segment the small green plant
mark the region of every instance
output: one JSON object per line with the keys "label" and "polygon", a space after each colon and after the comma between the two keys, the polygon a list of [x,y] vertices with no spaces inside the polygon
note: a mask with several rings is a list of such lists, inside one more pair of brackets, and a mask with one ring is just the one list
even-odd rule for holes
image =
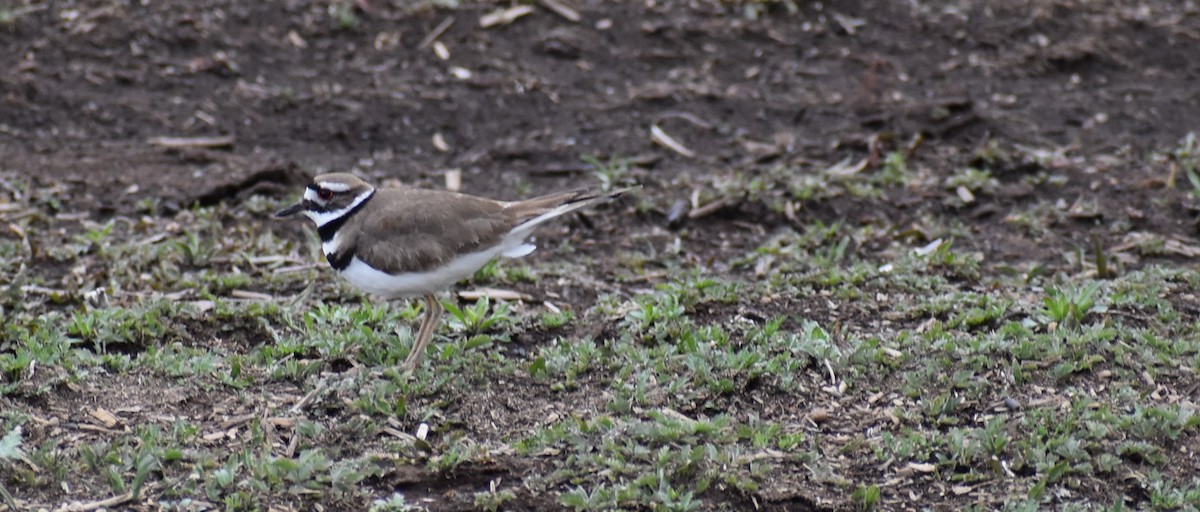
{"label": "small green plant", "polygon": [[480,298],[471,306],[460,308],[456,304],[448,302],[444,303],[444,307],[451,317],[449,323],[452,328],[472,335],[485,333],[497,328],[506,327],[515,323],[509,304],[505,302],[500,302],[493,308],[488,297],[484,296]]}
{"label": "small green plant", "polygon": [[630,175],[631,165],[629,160],[618,157],[611,157],[608,161],[603,161],[592,155],[584,155],[580,157],[583,162],[591,166],[596,177],[600,180],[602,190],[609,191],[622,186],[632,185],[633,181]]}
{"label": "small green plant", "polygon": [[80,250],[87,252],[91,252],[98,255],[105,256],[109,254],[111,244],[107,243],[108,239],[112,236],[116,224],[115,220],[110,220],[103,225],[93,227],[76,236],[75,240],[80,243]]}
{"label": "small green plant", "polygon": [[1088,314],[1103,309],[1097,304],[1100,287],[1100,282],[1091,282],[1081,287],[1064,286],[1054,287],[1046,291],[1047,295],[1043,300],[1044,307],[1043,312],[1051,320],[1061,326],[1068,327],[1078,327]]}
{"label": "small green plant", "polygon": [[1001,142],[995,138],[989,137],[986,142],[976,149],[973,154],[976,161],[985,165],[993,168],[999,164],[1003,164],[1012,160],[1012,156],[1009,150],[1002,146]]}
{"label": "small green plant", "polygon": [[559,496],[559,503],[575,511],[595,511],[616,509],[617,501],[614,490],[603,483],[590,490],[581,487],[577,487]]}
{"label": "small green plant", "polygon": [[569,310],[561,310],[559,311],[547,311],[539,316],[539,325],[544,329],[557,329],[569,324],[575,315]]}
{"label": "small green plant", "polygon": [[861,510],[875,510],[879,503],[880,499],[880,490],[878,486],[874,485],[868,485],[866,486],[860,486],[853,492],[851,497]]}
{"label": "small green plant", "polygon": [[360,20],[353,3],[349,1],[337,1],[330,4],[328,8],[330,15],[334,20],[338,29],[345,31],[354,29],[360,24]]}
{"label": "small green plant", "polygon": [[680,491],[669,484],[667,479],[660,476],[658,479],[659,483],[659,487],[654,494],[654,510],[661,510],[667,512],[690,512],[699,509],[703,502],[695,497],[693,491]]}
{"label": "small green plant", "polygon": [[13,24],[19,17],[16,10],[10,7],[6,4],[0,5],[0,26],[8,26]]}
{"label": "small green plant", "polygon": [[196,268],[200,268],[208,266],[211,258],[214,256],[215,248],[211,241],[201,236],[197,231],[189,231],[184,234],[183,240],[179,240],[174,243],[174,249],[178,251],[183,257],[183,262],[187,265]]}
{"label": "small green plant", "polygon": [[500,259],[493,259],[477,270],[473,275],[472,280],[478,283],[490,281],[500,276]]}
{"label": "small green plant", "polygon": [[679,294],[663,291],[656,293],[639,296],[634,301],[633,308],[625,316],[624,323],[632,332],[640,334],[645,338],[663,339],[671,334],[672,323],[687,321],[685,305],[681,302]]}
{"label": "small green plant", "polygon": [[[0,467],[3,467],[21,456],[21,449],[22,439],[20,426],[15,426],[8,431],[0,441]],[[0,482],[0,497],[4,502],[9,510],[19,510],[13,498],[4,485],[4,482]]]}
{"label": "small green plant", "polygon": [[961,187],[973,193],[988,195],[994,193],[999,187],[999,181],[993,177],[990,171],[973,168],[966,168],[958,171],[947,179],[945,183],[946,187],[951,190],[955,190]]}
{"label": "small green plant", "polygon": [[1182,482],[1174,482],[1156,470],[1151,472],[1145,479],[1143,485],[1150,493],[1150,506],[1152,510],[1194,510],[1200,501],[1200,479],[1193,478],[1189,485]]}
{"label": "small green plant", "polygon": [[1177,166],[1171,176],[1169,186],[1174,186],[1174,177],[1181,172],[1189,181],[1192,186],[1191,195],[1200,197],[1200,175],[1198,171],[1200,167],[1200,145],[1195,132],[1189,132],[1180,142],[1179,146],[1170,152],[1167,156],[1172,162],[1172,166]]}
{"label": "small green plant", "polygon": [[880,176],[880,183],[886,185],[903,185],[909,177],[909,171],[906,158],[904,153],[900,151],[892,151],[886,156]]}
{"label": "small green plant", "polygon": [[402,492],[396,492],[389,497],[377,499],[373,502],[369,510],[371,512],[420,512],[427,509],[416,505],[408,504]]}
{"label": "small green plant", "polygon": [[432,471],[448,474],[462,464],[472,462],[478,458],[486,456],[486,449],[473,441],[460,434],[455,434],[448,439],[442,451],[428,460],[427,467]]}
{"label": "small green plant", "polygon": [[407,401],[402,389],[394,382],[384,380],[374,382],[363,390],[359,398],[355,401],[355,405],[361,412],[374,415],[404,417],[407,413]]}
{"label": "small green plant", "polygon": [[513,500],[516,498],[515,493],[508,489],[502,490],[497,490],[497,481],[493,480],[488,491],[474,493],[474,504],[476,509],[488,512],[496,512],[502,509],[504,504]]}

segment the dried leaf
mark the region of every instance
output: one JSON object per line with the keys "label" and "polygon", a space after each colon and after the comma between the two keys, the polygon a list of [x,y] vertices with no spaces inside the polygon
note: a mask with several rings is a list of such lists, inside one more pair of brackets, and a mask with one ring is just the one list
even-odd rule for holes
{"label": "dried leaf", "polygon": [[823,423],[827,421],[831,418],[831,414],[827,409],[821,408],[816,408],[811,411],[808,415],[808,419],[817,424]]}
{"label": "dried leaf", "polygon": [[115,415],[108,411],[102,408],[93,409],[89,414],[96,419],[106,428],[112,428],[116,426],[119,421]]}
{"label": "dried leaf", "polygon": [[453,192],[457,192],[461,189],[462,183],[462,170],[457,168],[455,169],[451,169],[446,171],[444,176],[446,189]]}
{"label": "dried leaf", "polygon": [[433,43],[432,47],[435,54],[440,60],[448,60],[450,57],[450,53],[447,47],[444,43],[438,41]]}
{"label": "dried leaf", "polygon": [[680,199],[673,203],[667,213],[667,218],[668,226],[674,229],[680,227],[684,222],[690,209],[689,204],[686,200]]}
{"label": "dried leaf", "polygon": [[825,173],[833,176],[846,177],[854,175],[865,169],[869,160],[865,158],[856,163],[851,163],[851,158],[847,157],[838,163],[826,169]]}
{"label": "dried leaf", "polygon": [[966,204],[969,204],[975,201],[975,197],[973,193],[966,187],[961,185],[957,187],[956,192],[957,196]]}
{"label": "dried leaf", "polygon": [[432,137],[432,143],[435,148],[439,151],[444,152],[448,152],[450,148],[443,135],[439,132],[440,133],[435,133]]}
{"label": "dried leaf", "polygon": [[287,39],[290,44],[295,47],[303,49],[308,47],[307,43],[294,29],[287,34]]}
{"label": "dried leaf", "polygon": [[942,239],[939,238],[926,245],[919,248],[913,250],[914,254],[918,256],[926,256],[932,253],[938,249],[943,243]]}

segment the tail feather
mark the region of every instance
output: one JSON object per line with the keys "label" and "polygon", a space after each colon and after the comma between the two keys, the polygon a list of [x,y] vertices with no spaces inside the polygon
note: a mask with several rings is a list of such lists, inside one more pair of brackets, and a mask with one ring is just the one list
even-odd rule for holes
{"label": "tail feather", "polygon": [[578,209],[611,200],[629,191],[641,187],[635,186],[605,192],[583,189],[548,195],[523,201],[509,203],[506,207],[517,221],[517,227],[513,229],[514,233],[525,232],[546,221]]}

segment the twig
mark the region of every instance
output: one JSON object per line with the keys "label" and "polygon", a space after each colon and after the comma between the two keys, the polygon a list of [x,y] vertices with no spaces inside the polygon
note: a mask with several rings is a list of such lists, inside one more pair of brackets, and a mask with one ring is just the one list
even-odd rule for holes
{"label": "twig", "polygon": [[34,293],[44,295],[57,295],[66,296],[70,294],[66,289],[54,289],[36,285],[25,285],[20,288],[21,293]]}
{"label": "twig", "polygon": [[439,38],[442,34],[452,26],[455,21],[454,16],[448,16],[436,27],[422,39],[417,48],[426,48]]}
{"label": "twig", "polygon": [[651,126],[651,140],[685,157],[692,158],[696,156],[694,152],[667,134],[656,124]]}
{"label": "twig", "polygon": [[278,268],[273,271],[274,274],[283,274],[309,270],[323,266],[322,264],[310,263]]}
{"label": "twig", "polygon": [[303,263],[305,260],[291,256],[279,255],[268,255],[264,256],[252,256],[248,257],[238,256],[216,256],[209,259],[209,263],[218,263],[225,264],[243,261],[253,265],[280,263]]}
{"label": "twig", "polygon": [[316,397],[320,394],[323,393],[328,386],[328,381],[323,379],[318,385],[318,386],[299,400],[290,410],[292,414],[298,414]]}
{"label": "twig", "polygon": [[167,238],[171,235],[165,232],[161,232],[154,235],[148,237],[144,239],[138,241],[133,244],[136,246],[141,246],[152,245]]}
{"label": "twig", "polygon": [[667,119],[681,119],[703,129],[710,130],[714,128],[713,124],[689,112],[679,111],[670,111],[659,116],[658,120],[661,121]]}
{"label": "twig", "polygon": [[549,164],[540,168],[530,169],[528,172],[539,175],[569,175],[582,173],[594,170],[595,166],[584,163],[556,163]]}
{"label": "twig", "polygon": [[481,28],[489,28],[500,25],[507,25],[519,18],[534,12],[535,8],[528,5],[520,5],[510,8],[497,10],[481,17],[479,22]]}
{"label": "twig", "polygon": [[477,300],[484,297],[500,300],[514,300],[529,301],[533,299],[530,296],[516,291],[490,288],[481,288],[473,290],[466,290],[458,292],[458,296],[465,300]]}
{"label": "twig", "polygon": [[244,290],[236,289],[229,292],[232,298],[248,300],[268,302],[278,300],[274,296],[267,294]]}
{"label": "twig", "polygon": [[14,512],[21,509],[18,507],[13,498],[8,492],[4,486],[0,484],[0,497],[9,509]]}
{"label": "twig", "polygon": [[853,36],[856,34],[858,28],[866,24],[865,20],[858,18],[854,18],[835,12],[834,11],[833,18],[838,24],[848,35]]}
{"label": "twig", "polygon": [[[131,491],[105,499],[86,503],[74,503],[58,507],[55,512],[87,512],[102,509],[106,509],[127,503],[136,499],[135,495]],[[142,488],[143,494],[154,486],[152,485],[147,485]]]}
{"label": "twig", "polygon": [[289,459],[293,457],[298,447],[300,439],[300,433],[298,429],[292,431],[292,436],[289,441],[288,445],[285,450],[285,456],[289,458]]}
{"label": "twig", "polygon": [[221,423],[221,430],[227,430],[235,426],[238,426],[248,422],[257,416],[253,413],[249,413],[230,418]]}
{"label": "twig", "polygon": [[79,423],[74,426],[80,430],[107,434],[112,435],[120,435],[128,433],[126,432],[100,426],[83,423]]}
{"label": "twig", "polygon": [[741,202],[741,198],[735,197],[725,197],[691,210],[687,214],[687,218],[693,220],[705,217],[723,209],[737,204]]}
{"label": "twig", "polygon": [[582,19],[579,13],[573,9],[561,3],[557,0],[539,0],[539,4],[571,22],[577,23]]}
{"label": "twig", "polygon": [[213,148],[228,147],[233,145],[235,140],[233,136],[229,135],[225,136],[205,137],[153,137],[146,142],[152,145],[169,148]]}

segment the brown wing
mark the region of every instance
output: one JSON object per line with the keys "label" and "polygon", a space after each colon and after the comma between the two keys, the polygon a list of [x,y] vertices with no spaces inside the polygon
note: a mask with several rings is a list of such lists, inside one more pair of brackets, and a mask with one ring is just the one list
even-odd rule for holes
{"label": "brown wing", "polygon": [[379,189],[372,200],[384,205],[351,219],[361,228],[350,231],[358,233],[346,248],[353,248],[360,257],[373,262],[378,269],[390,273],[429,271],[461,254],[481,251],[498,245],[515,227],[536,225],[535,219],[547,214],[549,218],[617,196],[631,189],[623,189],[602,193],[582,189],[513,202],[505,202],[450,192],[418,189]]}
{"label": "brown wing", "polygon": [[359,226],[353,245],[357,254],[384,272],[393,273],[427,271],[447,262],[460,254],[480,251],[497,245],[515,225],[513,217],[505,212],[506,203],[451,192],[415,189],[380,189],[372,200],[382,205],[354,219]]}

